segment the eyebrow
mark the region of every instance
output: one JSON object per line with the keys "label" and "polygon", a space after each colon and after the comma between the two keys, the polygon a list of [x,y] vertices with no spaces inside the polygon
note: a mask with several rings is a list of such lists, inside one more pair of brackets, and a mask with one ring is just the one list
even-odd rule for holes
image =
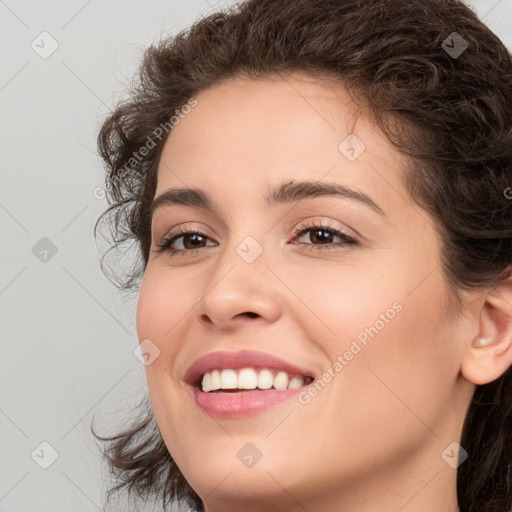
{"label": "eyebrow", "polygon": [[[363,193],[333,182],[304,181],[296,181],[292,180],[278,185],[265,196],[266,203],[271,206],[323,196],[334,196],[356,200],[372,209],[379,214],[385,216],[385,211],[369,197]],[[210,197],[201,189],[183,187],[179,188],[170,188],[154,199],[150,206],[149,215],[151,219],[156,211],[165,206],[176,205],[206,209],[211,211],[215,210]]]}

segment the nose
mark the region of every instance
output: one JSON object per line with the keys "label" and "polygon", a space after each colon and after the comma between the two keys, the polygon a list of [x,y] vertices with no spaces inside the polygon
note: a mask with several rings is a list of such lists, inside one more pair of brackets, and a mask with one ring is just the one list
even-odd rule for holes
{"label": "nose", "polygon": [[210,277],[205,284],[202,298],[196,306],[196,312],[201,323],[210,328],[229,331],[247,322],[262,321],[268,323],[274,322],[281,316],[281,310],[279,282],[267,266],[269,260],[264,250],[253,261],[246,257],[244,250],[248,247],[252,250],[256,247],[253,240],[252,245],[236,244],[229,244],[216,261],[216,266]]}

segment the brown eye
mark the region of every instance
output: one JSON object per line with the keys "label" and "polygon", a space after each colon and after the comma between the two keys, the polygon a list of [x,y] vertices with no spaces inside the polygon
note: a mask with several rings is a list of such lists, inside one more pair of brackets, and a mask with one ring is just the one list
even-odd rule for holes
{"label": "brown eye", "polygon": [[[301,238],[305,237],[306,241],[302,242],[292,242],[295,244],[302,244],[314,246],[320,246],[319,249],[323,249],[323,246],[331,247],[332,246],[348,246],[358,244],[357,240],[345,233],[328,225],[313,225],[302,226],[297,230],[295,231],[296,237]],[[336,237],[339,241],[335,242]],[[311,243],[306,242],[308,239]]]}
{"label": "brown eye", "polygon": [[[172,254],[177,253],[192,253],[205,247],[205,244],[209,237],[203,233],[192,229],[183,229],[179,228],[179,229],[171,233],[167,236],[158,244],[157,252],[168,252]],[[172,247],[177,242],[178,247]]]}

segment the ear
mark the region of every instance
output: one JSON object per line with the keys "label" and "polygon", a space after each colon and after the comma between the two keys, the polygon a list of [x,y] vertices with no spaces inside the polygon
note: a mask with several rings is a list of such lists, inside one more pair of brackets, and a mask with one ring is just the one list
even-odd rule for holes
{"label": "ear", "polygon": [[461,373],[465,379],[477,385],[487,384],[499,378],[512,365],[512,277],[510,277],[488,292],[480,311],[478,326],[480,331],[471,341],[471,345],[467,347],[463,355]]}

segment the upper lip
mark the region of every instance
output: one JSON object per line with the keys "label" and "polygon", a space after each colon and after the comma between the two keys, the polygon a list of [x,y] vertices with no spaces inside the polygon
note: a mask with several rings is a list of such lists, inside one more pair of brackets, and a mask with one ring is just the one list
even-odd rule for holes
{"label": "upper lip", "polygon": [[223,351],[218,351],[207,354],[199,358],[189,367],[184,376],[184,380],[187,384],[195,386],[199,385],[199,379],[207,372],[217,369],[236,369],[249,367],[252,368],[266,368],[279,370],[308,377],[313,377],[311,372],[289,363],[278,357],[262,352],[245,350],[235,352]]}

